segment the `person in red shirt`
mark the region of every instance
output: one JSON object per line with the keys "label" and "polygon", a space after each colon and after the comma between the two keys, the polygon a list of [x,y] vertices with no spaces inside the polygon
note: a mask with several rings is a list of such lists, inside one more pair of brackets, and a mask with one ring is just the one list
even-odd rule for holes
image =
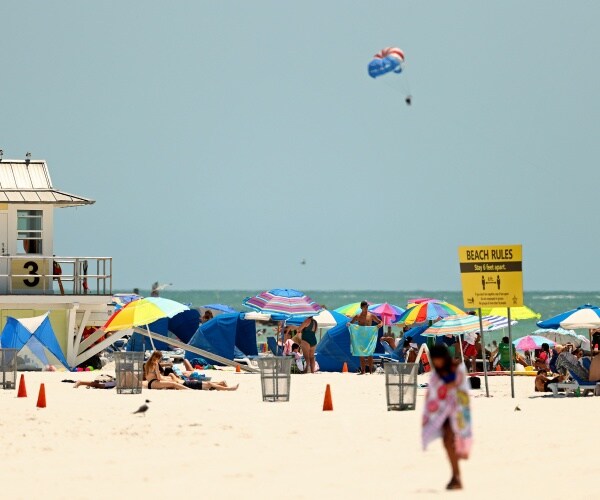
{"label": "person in red shirt", "polygon": [[539,370],[549,370],[550,352],[549,344],[543,343],[541,347],[541,350],[537,358],[535,363],[535,367]]}

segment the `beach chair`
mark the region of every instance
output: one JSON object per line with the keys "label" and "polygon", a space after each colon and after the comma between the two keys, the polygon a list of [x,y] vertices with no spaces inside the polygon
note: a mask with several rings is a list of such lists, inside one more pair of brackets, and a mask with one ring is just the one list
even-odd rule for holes
{"label": "beach chair", "polygon": [[401,349],[395,349],[397,350],[392,349],[392,348],[387,341],[382,340],[381,343],[384,349],[385,353],[385,358],[400,362],[404,361],[403,357],[401,355]]}
{"label": "beach chair", "polygon": [[276,339],[273,337],[267,337],[267,344],[269,348],[270,351],[276,356],[282,356],[283,354],[283,347],[279,346]]}
{"label": "beach chair", "polygon": [[557,396],[560,389],[562,389],[568,392],[574,392],[578,389],[580,390],[582,395],[585,396],[589,393],[594,393],[596,386],[597,382],[592,382],[584,380],[579,377],[573,372],[569,369],[569,373],[573,381],[565,382],[559,382],[547,385],[552,390],[553,396]]}

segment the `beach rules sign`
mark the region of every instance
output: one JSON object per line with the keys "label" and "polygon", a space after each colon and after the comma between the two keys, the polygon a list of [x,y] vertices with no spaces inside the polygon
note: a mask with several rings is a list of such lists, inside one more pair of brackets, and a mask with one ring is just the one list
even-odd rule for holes
{"label": "beach rules sign", "polygon": [[463,294],[464,308],[518,307],[523,305],[522,254],[522,245],[494,245],[490,246],[459,246],[459,259]]}

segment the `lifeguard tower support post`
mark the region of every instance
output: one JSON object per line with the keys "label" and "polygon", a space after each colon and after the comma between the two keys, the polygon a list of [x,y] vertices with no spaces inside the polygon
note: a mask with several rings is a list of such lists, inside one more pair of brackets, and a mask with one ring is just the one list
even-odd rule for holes
{"label": "lifeguard tower support post", "polygon": [[45,160],[9,160],[0,158],[0,320],[2,329],[8,316],[19,318],[32,317],[49,312],[52,325],[68,362],[72,367],[82,363],[98,352],[102,346],[94,345],[97,338],[81,341],[85,327],[103,325],[112,311],[112,257],[63,257],[54,255],[53,217],[55,208],[74,207],[94,204],[93,200],[63,192],[53,187],[47,164]]}

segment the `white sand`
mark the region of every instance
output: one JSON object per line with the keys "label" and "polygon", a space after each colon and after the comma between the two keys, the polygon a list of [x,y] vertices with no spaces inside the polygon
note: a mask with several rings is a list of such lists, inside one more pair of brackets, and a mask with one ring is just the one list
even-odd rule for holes
{"label": "white sand", "polygon": [[[259,375],[209,372],[216,379],[242,383],[238,392],[146,391],[141,395],[117,395],[115,390],[75,389],[60,380],[68,378],[94,379],[93,373],[26,373],[28,399],[16,399],[16,391],[0,391],[0,486],[3,498],[141,498],[257,498],[432,498],[596,498],[597,446],[596,430],[600,397],[547,399],[533,393],[533,379],[517,378],[517,400],[509,399],[509,378],[491,378],[493,398],[487,399],[475,390],[472,398],[475,438],[472,458],[463,464],[464,491],[448,493],[443,489],[450,475],[441,442],[435,443],[426,453],[420,450],[420,407],[414,412],[387,412],[383,375],[326,374],[293,377],[291,403],[262,403]],[[325,384],[332,386],[334,412],[321,412]],[[35,408],[40,380],[45,382],[48,406],[44,410]],[[152,401],[146,417],[131,414],[147,397]],[[517,403],[523,411],[514,412]]]}

